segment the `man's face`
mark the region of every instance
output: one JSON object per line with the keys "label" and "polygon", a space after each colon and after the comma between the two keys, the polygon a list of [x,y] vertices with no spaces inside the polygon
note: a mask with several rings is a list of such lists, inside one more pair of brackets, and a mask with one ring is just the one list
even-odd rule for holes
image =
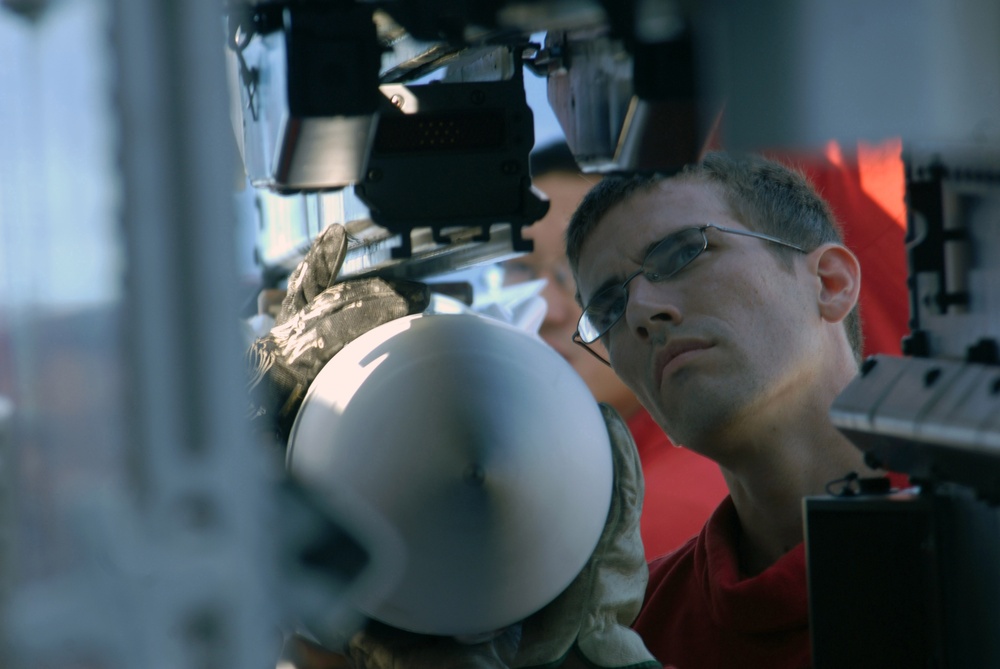
{"label": "man's face", "polygon": [[540,336],[569,362],[584,380],[598,401],[608,402],[626,416],[638,405],[631,393],[611,370],[572,342],[572,336],[582,312],[575,300],[576,286],[565,253],[564,235],[572,213],[593,184],[578,174],[556,172],[544,175],[535,180],[534,184],[550,198],[550,210],[544,218],[523,230],[524,236],[534,242],[533,252],[505,263],[505,283],[517,283],[542,278],[548,279],[542,294],[547,303],[547,312],[539,332]]}
{"label": "man's face", "polygon": [[[622,318],[604,337],[614,369],[675,441],[713,457],[713,443],[733,429],[766,428],[767,421],[780,420],[782,402],[795,396],[816,373],[819,317],[813,291],[818,285],[809,278],[803,256],[796,257],[793,272],[783,267],[765,241],[708,229],[708,248],[676,276],[654,284],[641,274],[628,285],[628,306]],[[607,285],[618,284],[638,270],[649,248],[673,232],[710,223],[737,229],[748,229],[736,219],[716,186],[699,181],[666,181],[610,209],[582,246],[579,262],[579,291],[584,304]]]}

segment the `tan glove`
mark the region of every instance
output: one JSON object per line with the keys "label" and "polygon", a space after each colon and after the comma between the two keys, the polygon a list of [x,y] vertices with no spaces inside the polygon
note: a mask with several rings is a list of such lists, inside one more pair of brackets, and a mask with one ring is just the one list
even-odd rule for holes
{"label": "tan glove", "polygon": [[612,407],[601,403],[601,411],[607,425],[613,451],[614,483],[610,508],[603,533],[591,558],[577,577],[557,599],[523,622],[522,642],[512,665],[515,669],[558,666],[574,646],[591,665],[607,669],[626,667],[633,669],[657,668],[661,666],[648,651],[637,634],[628,627],[635,619],[643,601],[648,575],[639,525],[644,489],[640,461],[634,441],[623,420]]}
{"label": "tan glove", "polygon": [[355,669],[508,669],[548,668],[560,666],[574,647],[592,666],[608,669],[659,669],[660,665],[646,649],[638,635],[628,627],[636,617],[643,600],[648,574],[639,528],[639,520],[644,490],[638,453],[628,428],[614,409],[602,403],[601,411],[607,425],[613,454],[614,482],[611,504],[603,533],[591,558],[577,577],[562,594],[540,611],[496,636],[478,643],[464,643],[448,638],[412,634],[374,623],[354,635],[348,644],[348,652]]}
{"label": "tan glove", "polygon": [[354,339],[382,324],[407,315],[421,312],[429,305],[430,291],[426,284],[398,279],[374,277],[337,280],[348,249],[347,230],[339,224],[328,227],[319,234],[304,258],[288,278],[288,288],[274,326],[266,336],[257,339],[246,352],[250,406],[248,412],[253,426],[261,431],[274,433],[283,445],[308,388],[319,372],[333,356]]}

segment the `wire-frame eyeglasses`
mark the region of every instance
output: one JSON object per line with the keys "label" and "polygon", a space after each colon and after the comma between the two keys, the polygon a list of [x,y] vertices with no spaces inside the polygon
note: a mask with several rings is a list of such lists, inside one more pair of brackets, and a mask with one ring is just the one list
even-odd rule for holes
{"label": "wire-frame eyeglasses", "polygon": [[745,230],[732,229],[714,224],[706,224],[701,226],[685,228],[670,235],[655,244],[647,253],[639,269],[617,286],[612,286],[598,292],[585,307],[572,338],[573,342],[584,347],[590,354],[610,366],[610,362],[589,346],[610,330],[624,315],[628,301],[628,284],[642,273],[650,282],[659,282],[669,279],[685,268],[708,247],[706,230],[710,228],[727,233],[756,238],[787,247],[803,253],[808,251],[796,245],[766,234]]}

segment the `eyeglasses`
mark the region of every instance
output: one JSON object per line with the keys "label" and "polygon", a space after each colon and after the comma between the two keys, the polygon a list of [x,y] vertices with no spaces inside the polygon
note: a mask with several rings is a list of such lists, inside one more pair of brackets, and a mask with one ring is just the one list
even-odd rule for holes
{"label": "eyeglasses", "polygon": [[666,237],[650,249],[638,270],[626,278],[620,285],[608,287],[595,295],[584,309],[572,340],[606,364],[611,364],[587,345],[596,341],[611,329],[624,315],[628,301],[628,284],[642,273],[650,282],[660,282],[671,278],[687,266],[707,248],[708,242],[705,230],[712,228],[722,232],[761,239],[805,253],[805,249],[775,237],[751,231],[733,229],[711,224],[683,229]]}

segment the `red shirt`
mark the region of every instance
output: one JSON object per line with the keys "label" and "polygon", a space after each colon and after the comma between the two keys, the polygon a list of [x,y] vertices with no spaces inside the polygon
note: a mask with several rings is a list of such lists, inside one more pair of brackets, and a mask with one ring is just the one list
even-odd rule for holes
{"label": "red shirt", "polygon": [[654,656],[665,665],[682,669],[740,668],[745,669],[806,669],[811,663],[804,545],[799,544],[761,574],[748,578],[742,576],[738,564],[739,523],[732,500],[728,496],[713,514],[699,535],[674,552],[652,562],[644,606],[633,626]]}
{"label": "red shirt", "polygon": [[717,463],[687,449],[674,446],[645,409],[640,408],[627,422],[637,446],[645,482],[645,491],[640,526],[647,561],[674,550],[699,532],[716,507],[729,493]]}

